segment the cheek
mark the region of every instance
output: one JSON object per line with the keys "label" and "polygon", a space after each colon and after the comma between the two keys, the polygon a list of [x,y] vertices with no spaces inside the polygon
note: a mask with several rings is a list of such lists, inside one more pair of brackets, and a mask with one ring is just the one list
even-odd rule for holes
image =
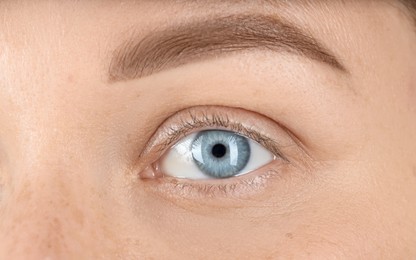
{"label": "cheek", "polygon": [[52,167],[40,169],[33,168],[27,175],[15,175],[5,183],[6,189],[2,192],[0,231],[0,254],[5,258],[9,257],[25,259],[29,255],[38,259],[50,258],[60,258],[65,255],[77,256],[81,258],[95,258],[100,255],[111,255],[110,249],[117,247],[116,236],[109,233],[120,218],[112,215],[111,222],[109,215],[104,210],[111,201],[105,202],[99,200],[105,196],[97,193],[96,184],[89,177],[88,172],[83,172],[85,178],[80,179],[81,174],[75,174],[68,171],[58,171]]}
{"label": "cheek", "polygon": [[[204,211],[202,206],[190,208],[177,206],[159,197],[150,197],[147,193],[140,194],[140,204],[137,211],[141,218],[132,230],[132,234],[139,234],[144,222],[152,231],[145,236],[161,244],[175,245],[177,252],[181,252],[182,257],[192,258],[203,253],[213,258],[273,259],[278,257],[289,258],[293,257],[318,259],[335,258],[354,258],[358,254],[372,258],[379,258],[398,245],[391,235],[391,230],[397,229],[393,222],[397,217],[390,207],[385,205],[385,196],[380,195],[381,190],[377,189],[368,178],[358,176],[369,176],[362,165],[357,165],[345,163],[322,172],[313,173],[324,177],[303,184],[297,183],[285,191],[277,191],[278,195],[268,200],[249,207],[231,208],[215,208]],[[392,248],[382,249],[388,243]],[[142,211],[143,208],[152,210]]]}

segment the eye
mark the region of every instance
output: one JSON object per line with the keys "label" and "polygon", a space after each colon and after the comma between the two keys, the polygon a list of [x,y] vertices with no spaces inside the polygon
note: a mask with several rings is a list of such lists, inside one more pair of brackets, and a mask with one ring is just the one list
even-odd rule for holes
{"label": "eye", "polygon": [[159,167],[163,174],[176,178],[199,179],[220,179],[243,175],[258,169],[272,162],[275,158],[274,154],[252,139],[243,136],[235,132],[220,130],[207,130],[191,134],[183,138],[170,148],[160,162]]}

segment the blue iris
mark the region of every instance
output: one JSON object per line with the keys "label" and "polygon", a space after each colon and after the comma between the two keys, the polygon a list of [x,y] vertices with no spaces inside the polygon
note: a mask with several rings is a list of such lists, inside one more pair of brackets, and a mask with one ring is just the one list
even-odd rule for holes
{"label": "blue iris", "polygon": [[250,145],[247,138],[229,131],[215,130],[201,131],[195,138],[191,146],[193,158],[199,169],[205,174],[211,177],[220,178],[226,178],[234,176],[244,169],[248,162],[250,157]]}

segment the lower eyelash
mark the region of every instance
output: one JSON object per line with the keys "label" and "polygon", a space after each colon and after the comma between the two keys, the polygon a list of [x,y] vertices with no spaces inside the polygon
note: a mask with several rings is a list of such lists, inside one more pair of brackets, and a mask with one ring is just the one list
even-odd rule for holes
{"label": "lower eyelash", "polygon": [[278,177],[282,175],[277,171],[268,169],[264,174],[254,174],[249,177],[238,177],[212,182],[191,181],[182,179],[178,179],[171,177],[164,177],[150,181],[156,181],[151,189],[156,189],[157,192],[161,192],[165,195],[176,198],[187,199],[206,199],[211,198],[216,199],[220,198],[233,199],[242,199],[252,197],[253,194],[257,193],[266,187],[268,179]]}

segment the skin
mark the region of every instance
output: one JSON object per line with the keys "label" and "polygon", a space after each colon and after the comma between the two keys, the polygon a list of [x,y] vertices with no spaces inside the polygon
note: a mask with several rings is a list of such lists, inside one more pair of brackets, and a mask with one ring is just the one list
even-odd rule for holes
{"label": "skin", "polygon": [[[416,114],[416,35],[411,19],[404,8],[379,1],[315,1],[311,4],[298,2],[269,9],[260,4],[212,3],[182,4],[164,1],[23,1],[1,1],[0,10],[0,259],[306,259],[411,259],[416,257]],[[152,152],[149,142],[160,127],[173,113],[201,105],[230,114],[234,121],[257,122],[266,134],[289,145],[282,150],[291,162],[284,166],[278,161],[266,167],[279,173],[280,177],[271,177],[258,189],[239,188],[235,196],[189,192],[179,198],[169,185],[163,190],[163,180],[146,180],[142,177],[152,163],[160,160],[161,153]],[[342,73],[316,61],[289,53],[250,51],[187,64],[137,79],[115,83],[108,82],[107,75],[111,54],[120,44],[127,30],[133,28],[140,34],[176,21],[212,14],[242,13],[265,12],[281,16],[309,32],[340,58],[349,73]],[[262,175],[261,169],[245,176]],[[287,128],[293,135],[289,135],[279,127]],[[232,184],[236,179],[223,180]]]}

